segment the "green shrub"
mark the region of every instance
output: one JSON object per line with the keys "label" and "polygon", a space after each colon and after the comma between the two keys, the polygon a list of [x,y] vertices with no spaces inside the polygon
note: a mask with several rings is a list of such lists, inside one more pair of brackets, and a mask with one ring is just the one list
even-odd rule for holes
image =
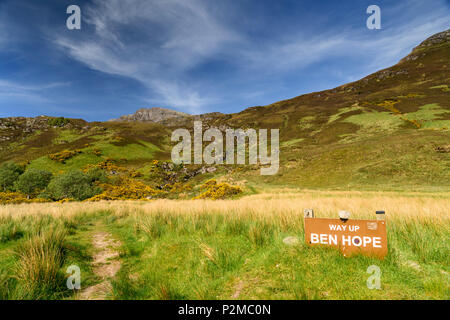
{"label": "green shrub", "polygon": [[78,170],[73,170],[55,177],[50,183],[47,188],[45,192],[46,196],[54,200],[72,199],[81,201],[92,197],[101,191],[98,187],[93,186],[91,177]]}
{"label": "green shrub", "polygon": [[107,177],[104,171],[101,169],[97,167],[93,167],[86,171],[86,174],[89,178],[91,182],[95,182],[106,183],[107,181]]}
{"label": "green shrub", "polygon": [[15,184],[15,189],[29,196],[35,196],[45,189],[49,183],[52,177],[52,173],[45,170],[34,169],[30,169],[21,175],[19,177]]}
{"label": "green shrub", "polygon": [[24,169],[20,166],[14,163],[8,162],[9,163],[4,163],[0,168],[0,188],[4,191],[13,191],[14,189],[14,183],[24,171]]}
{"label": "green shrub", "polygon": [[53,126],[62,127],[69,123],[70,121],[70,120],[63,117],[56,117],[58,118],[54,118],[48,119],[48,125]]}

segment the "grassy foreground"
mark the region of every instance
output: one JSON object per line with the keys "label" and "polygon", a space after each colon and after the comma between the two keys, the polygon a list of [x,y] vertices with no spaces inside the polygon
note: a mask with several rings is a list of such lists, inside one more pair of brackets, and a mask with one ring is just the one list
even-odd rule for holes
{"label": "grassy foreground", "polygon": [[[282,189],[268,193],[253,195],[236,200],[159,200],[147,202],[129,201],[86,203],[42,203],[0,206],[0,299],[75,299],[79,296],[66,288],[67,266],[75,264],[81,268],[82,289],[100,282],[91,265],[93,250],[91,242],[93,233],[98,229],[106,230],[122,243],[119,249],[120,270],[111,282],[113,286],[107,297],[113,299],[449,299],[449,278],[450,224],[448,212],[449,194],[302,191]],[[335,249],[308,248],[304,243],[303,208],[314,208],[318,217],[336,217],[338,209],[352,211],[352,218],[374,218],[376,209],[386,209],[387,215],[389,253],[384,261],[361,256],[346,259]],[[366,282],[370,275],[366,271],[370,265],[378,265],[382,271],[380,291],[367,289]],[[298,237],[298,244],[287,245],[282,240],[288,237]]]}

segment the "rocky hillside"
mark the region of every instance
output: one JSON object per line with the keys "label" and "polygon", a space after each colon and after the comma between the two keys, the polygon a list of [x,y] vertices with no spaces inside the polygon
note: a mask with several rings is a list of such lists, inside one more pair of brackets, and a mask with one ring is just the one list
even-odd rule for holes
{"label": "rocky hillside", "polygon": [[[193,120],[202,120],[205,127],[214,126],[220,128],[280,128],[281,163],[279,174],[271,177],[260,177],[258,165],[238,167],[223,166],[216,170],[201,170],[207,175],[212,173],[257,184],[261,183],[298,186],[307,188],[360,189],[402,189],[450,190],[450,29],[426,39],[396,65],[374,73],[360,80],[327,90],[315,92],[265,106],[256,106],[234,114],[213,113],[201,115],[191,115],[161,108],[141,109],[132,115],[124,116],[115,121],[88,123],[82,120],[41,117],[0,119],[0,161],[29,162],[31,167],[45,168],[56,172],[100,162],[106,158],[115,159],[123,165],[139,171],[145,176],[152,160],[170,160],[171,143],[170,136],[173,129],[180,127],[192,128]],[[48,154],[73,149],[80,150],[74,157],[63,164],[56,164],[49,159]]]}
{"label": "rocky hillside", "polygon": [[119,119],[114,119],[110,121],[135,121],[152,122],[159,123],[171,119],[177,119],[181,118],[190,117],[190,115],[185,113],[173,110],[162,108],[156,107],[151,108],[142,108],[138,110],[133,114],[121,116]]}
{"label": "rocky hillside", "polygon": [[431,36],[425,40],[418,46],[414,48],[413,53],[422,48],[430,47],[450,42],[450,29],[449,29]]}

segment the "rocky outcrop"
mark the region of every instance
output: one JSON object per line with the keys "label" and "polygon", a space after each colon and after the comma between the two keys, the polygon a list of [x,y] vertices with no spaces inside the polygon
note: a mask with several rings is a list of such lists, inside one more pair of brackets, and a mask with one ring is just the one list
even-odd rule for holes
{"label": "rocky outcrop", "polygon": [[121,122],[126,121],[131,122],[135,121],[142,122],[149,122],[161,124],[161,125],[171,127],[179,127],[188,126],[192,125],[193,121],[203,121],[206,128],[207,129],[209,125],[208,122],[214,121],[218,119],[224,119],[227,115],[219,112],[215,112],[195,115],[192,115],[185,113],[168,109],[155,107],[153,108],[144,108],[140,109],[133,114],[121,116],[121,118],[109,120],[112,121],[117,121]]}
{"label": "rocky outcrop", "polygon": [[39,116],[35,118],[25,117],[16,117],[0,118],[0,129],[13,130],[25,130],[26,132],[40,129],[44,129],[48,127],[48,117],[43,116]]}
{"label": "rocky outcrop", "polygon": [[0,142],[13,142],[37,131],[47,131],[52,128],[63,128],[68,129],[79,128],[87,123],[86,121],[79,119],[69,119],[61,117],[51,117],[42,115],[35,117],[14,117],[0,118]]}
{"label": "rocky outcrop", "polygon": [[431,36],[425,40],[416,47],[413,49],[412,53],[407,56],[400,61],[400,62],[409,61],[414,61],[420,58],[423,58],[426,54],[426,50],[423,50],[435,46],[450,42],[450,29],[447,30],[436,34],[435,34]]}
{"label": "rocky outcrop", "polygon": [[413,50],[415,50],[419,48],[428,47],[436,45],[447,42],[450,42],[450,29],[447,30],[436,34],[435,34],[425,40],[418,46]]}
{"label": "rocky outcrop", "polygon": [[150,122],[161,123],[167,120],[172,119],[188,118],[192,116],[189,114],[173,110],[162,108],[155,107],[153,108],[142,108],[138,110],[133,114],[121,116],[120,118],[111,120],[112,121],[135,121]]}

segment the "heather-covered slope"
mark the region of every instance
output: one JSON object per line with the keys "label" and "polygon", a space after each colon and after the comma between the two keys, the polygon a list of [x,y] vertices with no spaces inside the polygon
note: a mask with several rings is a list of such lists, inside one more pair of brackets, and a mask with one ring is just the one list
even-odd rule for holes
{"label": "heather-covered slope", "polygon": [[[415,48],[412,53],[393,66],[370,75],[360,80],[332,89],[308,94],[262,107],[253,107],[236,114],[212,114],[192,116],[158,110],[157,121],[150,121],[145,117],[123,117],[127,121],[88,123],[82,120],[41,117],[33,118],[12,118],[0,119],[0,161],[28,162],[30,167],[43,168],[56,173],[101,162],[108,158],[114,159],[122,165],[142,172],[143,178],[149,180],[148,167],[153,159],[170,160],[170,133],[176,127],[191,127],[194,119],[203,119],[205,126],[244,128],[280,128],[281,164],[277,176],[261,177],[258,166],[246,166],[239,168],[224,166],[211,173],[200,175],[201,179],[216,175],[224,175],[227,179],[245,180],[251,185],[275,184],[308,188],[399,190],[450,190],[450,31],[446,30],[431,37]],[[77,150],[81,151],[63,163],[56,162],[47,156],[64,150]]]}

